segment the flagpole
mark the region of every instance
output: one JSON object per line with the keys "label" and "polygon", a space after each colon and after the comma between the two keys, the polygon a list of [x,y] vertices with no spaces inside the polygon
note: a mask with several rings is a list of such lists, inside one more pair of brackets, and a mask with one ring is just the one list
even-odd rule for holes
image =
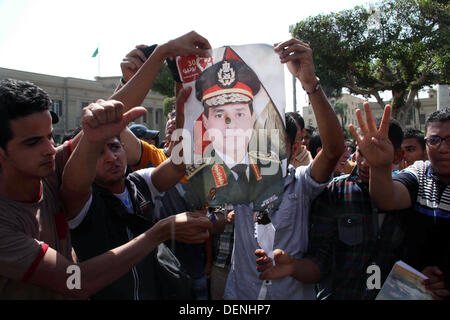
{"label": "flagpole", "polygon": [[[98,54],[97,53],[98,59],[98,77],[100,77],[100,56],[102,55]],[[99,42],[97,48],[99,51],[97,52],[100,53],[100,48],[99,50],[100,45]]]}

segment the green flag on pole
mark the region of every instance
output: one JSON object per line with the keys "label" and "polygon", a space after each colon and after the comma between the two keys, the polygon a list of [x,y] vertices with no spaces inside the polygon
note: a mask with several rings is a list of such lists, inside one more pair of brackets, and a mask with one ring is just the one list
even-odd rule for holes
{"label": "green flag on pole", "polygon": [[96,57],[97,56],[99,51],[98,48],[98,46],[95,51],[92,55],[92,57]]}

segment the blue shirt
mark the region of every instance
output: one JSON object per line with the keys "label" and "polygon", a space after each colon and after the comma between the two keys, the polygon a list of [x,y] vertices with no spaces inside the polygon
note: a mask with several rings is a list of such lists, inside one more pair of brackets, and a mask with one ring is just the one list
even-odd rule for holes
{"label": "blue shirt", "polygon": [[[278,210],[268,215],[275,229],[274,249],[282,249],[295,258],[302,258],[308,248],[309,214],[312,200],[326,187],[328,182],[320,184],[313,180],[310,174],[311,165],[296,168],[289,166],[284,188],[283,197]],[[260,248],[254,235],[253,205],[236,205],[235,210],[235,236],[232,263],[225,291],[225,299],[237,299],[242,300],[257,299],[263,283],[259,278],[259,273],[256,268],[256,258],[254,251]],[[305,284],[291,277],[271,281],[267,288],[266,299],[278,300],[297,299],[315,299],[314,284]]]}

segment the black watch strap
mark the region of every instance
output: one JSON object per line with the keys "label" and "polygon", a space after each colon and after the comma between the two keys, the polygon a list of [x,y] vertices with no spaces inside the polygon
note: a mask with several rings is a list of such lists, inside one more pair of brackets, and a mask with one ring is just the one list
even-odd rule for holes
{"label": "black watch strap", "polygon": [[320,80],[321,79],[317,78],[317,82],[312,91],[310,92],[306,91],[304,87],[302,87],[305,92],[309,95],[316,93],[319,89],[321,84],[320,85]]}

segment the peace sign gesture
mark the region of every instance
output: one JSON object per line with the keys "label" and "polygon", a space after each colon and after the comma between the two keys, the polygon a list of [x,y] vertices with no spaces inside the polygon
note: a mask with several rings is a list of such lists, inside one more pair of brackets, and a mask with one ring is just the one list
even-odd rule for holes
{"label": "peace sign gesture", "polygon": [[388,135],[391,110],[391,105],[386,105],[381,123],[378,130],[369,103],[365,102],[363,104],[366,116],[366,121],[364,121],[361,110],[357,109],[356,114],[360,129],[360,135],[352,124],[349,126],[349,130],[357,142],[358,147],[362,154],[372,167],[384,167],[391,166],[394,158],[394,149]]}

